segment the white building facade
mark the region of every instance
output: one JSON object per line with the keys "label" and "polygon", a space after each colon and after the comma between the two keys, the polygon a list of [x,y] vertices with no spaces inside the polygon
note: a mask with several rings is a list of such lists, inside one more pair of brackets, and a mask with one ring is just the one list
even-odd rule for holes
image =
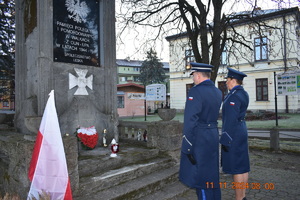
{"label": "white building facade", "polygon": [[[238,21],[234,22],[234,29],[227,29],[227,34],[235,37],[235,31],[242,34],[245,39],[245,43],[253,50],[239,44],[226,43],[226,48],[223,52],[217,78],[215,82],[217,87],[223,92],[224,97],[227,92],[224,76],[227,74],[227,66],[243,72],[249,76],[244,79],[243,86],[249,94],[250,100],[248,109],[252,111],[257,111],[262,110],[271,111],[275,111],[275,87],[277,74],[287,72],[292,73],[300,70],[300,20],[299,7],[280,10],[258,10],[256,11],[260,21],[267,26],[262,26],[259,35],[258,27],[254,22],[248,21]],[[193,84],[188,71],[184,68],[188,63],[194,60],[188,38],[186,34],[182,33],[183,34],[166,37],[169,43],[170,57],[170,103],[171,107],[180,110],[184,110],[187,93]],[[285,112],[294,113],[300,111],[300,85],[298,89],[298,94],[285,96],[277,95],[277,107],[279,112]]]}

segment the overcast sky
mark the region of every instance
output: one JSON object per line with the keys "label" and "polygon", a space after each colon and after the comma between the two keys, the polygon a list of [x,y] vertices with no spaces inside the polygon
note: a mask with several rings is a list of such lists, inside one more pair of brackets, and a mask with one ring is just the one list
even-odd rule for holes
{"label": "overcast sky", "polygon": [[[124,59],[128,57],[132,60],[145,60],[146,56],[146,52],[150,49],[150,44],[146,46],[142,46],[143,42],[153,34],[153,30],[148,27],[146,28],[140,28],[137,30],[129,29],[124,32],[121,36],[122,42],[117,36],[117,59]],[[224,5],[223,10],[226,13],[232,13],[232,11],[238,12],[239,11],[251,10],[252,6],[256,2],[257,6],[263,9],[278,9],[279,7],[284,8],[294,7],[296,6],[300,7],[300,4],[299,0],[239,0],[228,0],[228,2]],[[166,35],[164,35],[160,37],[160,40],[155,41],[155,45],[152,41],[151,45],[155,47],[155,51],[157,52],[157,56],[163,61],[168,62],[169,60],[169,54],[168,43],[165,39]],[[116,13],[120,8],[120,0],[116,0]],[[118,37],[120,24],[118,24],[118,20],[117,18],[116,27],[116,33]],[[237,3],[232,4],[233,1]],[[279,4],[276,2],[282,2]]]}

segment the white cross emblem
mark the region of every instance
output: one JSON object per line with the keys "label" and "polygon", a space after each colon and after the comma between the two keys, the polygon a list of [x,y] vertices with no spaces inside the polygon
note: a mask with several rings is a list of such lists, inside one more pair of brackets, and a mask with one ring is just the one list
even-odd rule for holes
{"label": "white cross emblem", "polygon": [[78,88],[74,94],[75,95],[88,95],[88,90],[87,92],[86,86],[90,88],[92,91],[93,87],[92,89],[93,76],[91,74],[90,76],[86,78],[86,75],[88,71],[89,70],[83,69],[74,68],[75,72],[77,73],[78,77],[75,76],[70,73],[69,74],[69,89],[71,89],[76,86],[78,86]]}

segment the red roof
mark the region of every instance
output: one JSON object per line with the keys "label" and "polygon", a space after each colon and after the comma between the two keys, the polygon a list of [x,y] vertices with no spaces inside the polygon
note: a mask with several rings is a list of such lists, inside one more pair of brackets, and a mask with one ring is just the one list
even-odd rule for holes
{"label": "red roof", "polygon": [[139,84],[133,83],[128,83],[124,84],[118,84],[117,86],[118,88],[125,87],[130,87],[131,86],[140,88],[144,88],[144,86]]}

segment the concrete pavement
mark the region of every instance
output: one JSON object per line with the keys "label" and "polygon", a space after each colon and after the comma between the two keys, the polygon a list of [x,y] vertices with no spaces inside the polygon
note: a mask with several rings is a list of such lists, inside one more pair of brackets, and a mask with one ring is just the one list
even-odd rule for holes
{"label": "concrete pavement", "polygon": [[[250,151],[250,156],[251,170],[249,174],[249,182],[247,192],[246,194],[247,200],[295,200],[299,199],[300,193],[300,179],[299,181],[300,173],[300,153],[273,153],[269,151],[264,151],[252,149]],[[234,200],[234,187],[231,175],[228,175],[221,173],[220,179],[220,183],[222,187],[222,200]],[[178,200],[197,200],[197,198],[195,190],[190,190],[181,196],[176,198]]]}

